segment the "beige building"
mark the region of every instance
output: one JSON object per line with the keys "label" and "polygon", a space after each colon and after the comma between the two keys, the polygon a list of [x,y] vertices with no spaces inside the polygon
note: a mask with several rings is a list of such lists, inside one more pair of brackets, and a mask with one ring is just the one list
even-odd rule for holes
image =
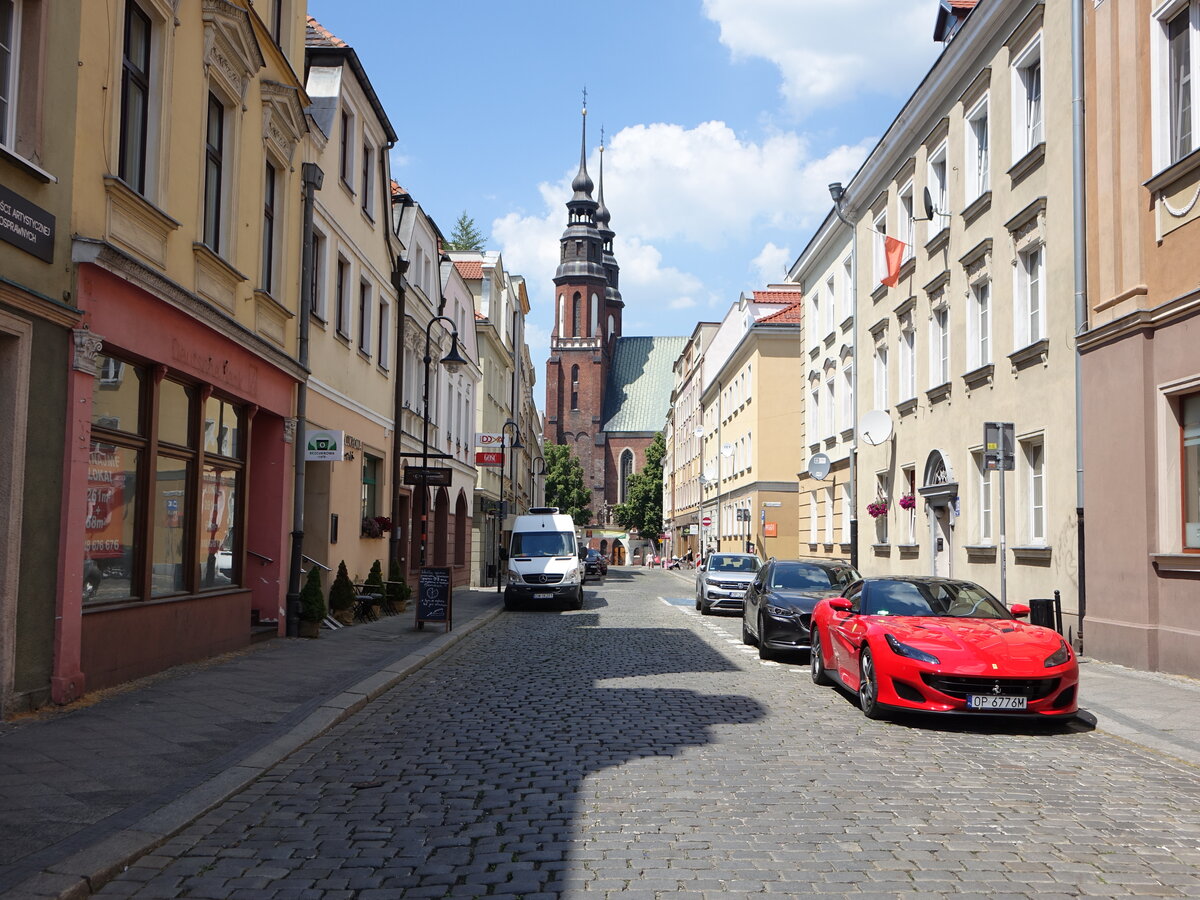
{"label": "beige building", "polygon": [[720,324],[713,322],[699,322],[673,366],[674,382],[672,400],[664,433],[666,448],[663,463],[664,490],[663,494],[664,530],[670,537],[669,554],[684,558],[690,554],[693,561],[702,549],[700,542],[701,456],[703,436],[703,408],[700,401],[704,383],[705,353]]}
{"label": "beige building", "polygon": [[[1067,628],[1077,636],[1078,567],[1075,468],[1073,249],[1070,12],[1069,3],[982,2],[961,19],[938,18],[943,53],[846,189],[839,209],[856,224],[858,320],[858,493],[860,568],[866,574],[934,574],[971,579],[1013,603],[1061,591]],[[1014,424],[1013,470],[1002,474],[984,465],[984,422]],[[869,411],[876,426],[868,436],[860,425]],[[864,514],[870,503],[887,510],[876,518]]]}
{"label": "beige building", "polygon": [[323,187],[315,196],[313,234],[313,291],[309,329],[309,370],[305,431],[327,430],[344,432],[344,453],[339,461],[306,463],[304,553],[322,567],[335,570],[344,561],[352,581],[363,582],[377,559],[388,576],[394,383],[397,376],[395,263],[400,247],[392,235],[387,148],[397,137],[354,50],[308,16],[306,89],[311,101],[313,160],[324,172]]}
{"label": "beige building", "polygon": [[[699,502],[703,554],[720,551],[757,553],[761,557],[795,558],[798,541],[797,473],[803,465],[804,448],[796,438],[797,424],[802,421],[804,400],[801,392],[778,390],[778,386],[802,383],[800,291],[772,285],[767,291],[744,295],[732,306],[714,334],[705,355],[703,388],[700,394],[702,441],[700,449],[702,490]],[[797,299],[784,303],[774,294],[790,293]]]}
{"label": "beige building", "polygon": [[[73,234],[74,295],[91,335],[70,379],[62,560],[55,680],[64,698],[245,645],[256,626],[282,633],[291,510],[295,387],[306,375],[296,361],[301,271],[301,219],[308,100],[298,75],[304,68],[305,18],[291,2],[176,3],[165,0],[83,3],[78,64],[73,214],[63,229]],[[101,573],[98,585],[81,603],[82,564]]]}
{"label": "beige building", "polygon": [[1091,655],[1135,667],[1200,676],[1200,391],[1200,258],[1196,252],[1200,235],[1200,133],[1195,124],[1200,19],[1197,2],[1136,2],[1085,4],[1087,178],[1087,332],[1080,338],[1087,521],[1085,650]]}

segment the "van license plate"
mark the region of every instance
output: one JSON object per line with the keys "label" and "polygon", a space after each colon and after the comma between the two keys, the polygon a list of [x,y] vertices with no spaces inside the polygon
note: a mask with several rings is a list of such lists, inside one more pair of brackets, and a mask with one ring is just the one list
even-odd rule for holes
{"label": "van license plate", "polygon": [[553,598],[553,593],[533,593],[533,599],[538,600],[544,600]]}

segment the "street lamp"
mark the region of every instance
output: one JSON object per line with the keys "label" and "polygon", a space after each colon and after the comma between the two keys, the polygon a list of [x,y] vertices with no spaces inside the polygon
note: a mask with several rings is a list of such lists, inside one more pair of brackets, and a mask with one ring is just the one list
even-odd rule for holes
{"label": "street lamp", "polygon": [[429,396],[431,352],[431,329],[435,322],[441,321],[447,323],[452,337],[451,349],[441,361],[441,365],[452,375],[463,369],[467,361],[458,353],[458,333],[454,321],[446,316],[439,315],[432,318],[425,328],[425,350],[423,359],[424,371],[422,448],[422,476],[421,480],[420,517],[421,527],[419,565],[423,568],[426,564],[427,542],[428,534],[427,527],[429,490],[427,481],[429,466],[428,436],[430,423]]}
{"label": "street lamp", "polygon": [[537,481],[537,477],[545,475],[545,461],[543,457],[539,456],[532,460],[532,466],[531,475],[532,481],[530,494],[533,501],[533,506],[544,506],[545,504],[543,491],[542,502],[538,504]]}
{"label": "street lamp", "polygon": [[[502,463],[499,470],[500,482],[500,494],[497,529],[498,550],[497,559],[497,581],[496,592],[500,593],[502,589],[501,582],[500,564],[503,557],[503,527],[505,515],[504,504],[504,467]],[[519,437],[519,426],[514,420],[510,419],[503,424],[501,432],[502,448],[509,446],[514,450],[522,447]],[[513,442],[510,446],[506,444],[505,439],[507,431],[511,427],[513,431]]]}

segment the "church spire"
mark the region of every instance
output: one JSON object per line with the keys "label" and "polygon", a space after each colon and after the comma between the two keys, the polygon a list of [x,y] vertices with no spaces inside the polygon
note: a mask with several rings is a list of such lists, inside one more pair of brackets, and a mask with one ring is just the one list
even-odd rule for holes
{"label": "church spire", "polygon": [[584,104],[582,110],[582,131],[580,165],[579,170],[572,183],[572,189],[574,193],[573,200],[591,200],[594,185],[586,170],[586,117],[587,113],[586,100],[586,87],[584,93]]}
{"label": "church spire", "polygon": [[611,215],[604,202],[603,179],[604,131],[602,126],[601,131],[601,139],[599,149],[600,154],[598,184],[598,209],[596,215],[596,219],[598,227],[602,234],[608,227],[611,219]]}

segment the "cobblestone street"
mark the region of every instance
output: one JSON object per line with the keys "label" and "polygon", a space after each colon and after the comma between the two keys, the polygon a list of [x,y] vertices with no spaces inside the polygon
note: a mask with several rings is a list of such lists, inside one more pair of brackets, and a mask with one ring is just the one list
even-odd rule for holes
{"label": "cobblestone street", "polygon": [[614,895],[681,898],[748,895],[1057,897],[1200,896],[1200,780],[1195,769],[1078,724],[1066,726],[982,721],[868,721],[848,696],[810,683],[805,659],[765,663],[741,644],[737,617],[702,617],[693,610],[691,584],[673,573],[613,568],[603,586],[591,585],[582,612],[508,612],[350,718],[293,755],[248,789],[199,820],[101,889],[102,897],[280,898],[563,897]]}

